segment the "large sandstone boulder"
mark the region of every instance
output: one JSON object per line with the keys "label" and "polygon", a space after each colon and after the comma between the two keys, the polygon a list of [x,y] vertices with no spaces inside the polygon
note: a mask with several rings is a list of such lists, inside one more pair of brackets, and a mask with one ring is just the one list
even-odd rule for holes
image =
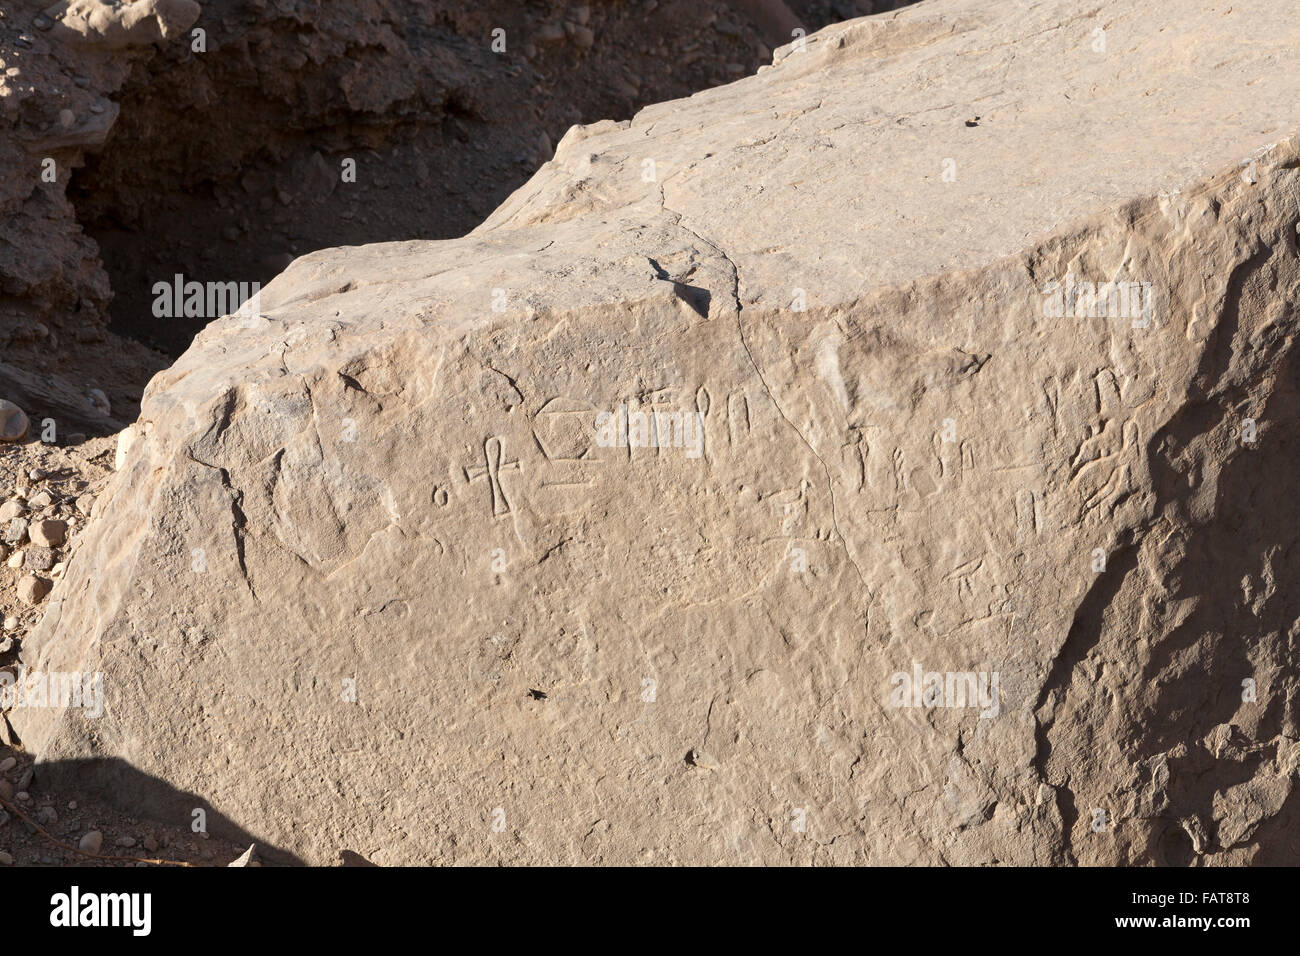
{"label": "large sandstone boulder", "polygon": [[23,659],[34,670],[103,672],[104,716],[26,708],[8,717],[47,775],[111,789],[119,801],[169,815],[206,807],[265,844],[317,864],[354,852],[374,862],[1107,863],[1296,862],[1297,441],[1296,423],[1300,72],[1287,68],[1300,36],[1290,5],[1276,0],[1083,3],[945,0],[824,30],[756,76],[613,123],[572,130],[536,177],[465,239],[334,249],[301,258],[263,293],[260,316],[216,321],[149,390],[111,483]]}

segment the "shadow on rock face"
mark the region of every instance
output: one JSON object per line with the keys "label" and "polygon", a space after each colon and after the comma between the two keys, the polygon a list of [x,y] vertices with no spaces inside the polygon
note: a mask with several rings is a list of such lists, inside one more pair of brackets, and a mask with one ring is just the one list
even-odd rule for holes
{"label": "shadow on rock face", "polygon": [[[1130,826],[1138,832],[1121,863],[1191,866],[1204,854],[1251,850],[1256,865],[1295,865],[1300,855],[1294,828],[1300,811],[1300,792],[1293,787],[1289,749],[1296,735],[1293,649],[1300,612],[1294,581],[1300,578],[1300,474],[1295,467],[1298,447],[1288,425],[1300,415],[1300,352],[1283,332],[1292,318],[1291,306],[1281,305],[1278,320],[1253,336],[1254,368],[1236,365],[1240,302],[1252,297],[1265,302],[1275,280],[1263,254],[1245,263],[1229,284],[1225,317],[1207,344],[1197,380],[1200,391],[1149,441],[1157,509],[1166,529],[1149,535],[1143,547],[1120,552],[1077,613],[1067,643],[1041,699],[1057,698],[1057,715],[1039,734],[1044,761],[1064,783],[1075,777],[1108,780],[1113,792],[1061,790],[1066,823],[1088,841],[1088,814],[1123,795],[1132,807]],[[1260,419],[1263,438],[1243,439],[1241,420],[1249,411]],[[1252,402],[1252,383],[1271,378],[1274,387],[1266,403]],[[1201,517],[1190,514],[1189,499],[1203,485]],[[1227,441],[1247,448],[1218,464]],[[1227,436],[1217,445],[1206,436]],[[1128,654],[1132,665],[1116,666]]]}
{"label": "shadow on rock face", "polygon": [[118,758],[41,761],[36,764],[36,780],[42,786],[76,793],[92,793],[121,812],[167,824],[189,826],[196,818],[196,811],[201,811],[206,831],[213,837],[238,845],[257,844],[257,858],[264,863],[280,866],[304,866],[304,861],[292,853],[277,847],[260,836],[249,832],[215,808],[203,797],[176,789],[165,782],[140,771]]}
{"label": "shadow on rock face", "polygon": [[362,868],[378,866],[355,852],[348,850],[344,850],[340,852],[340,865],[344,867],[358,867]]}

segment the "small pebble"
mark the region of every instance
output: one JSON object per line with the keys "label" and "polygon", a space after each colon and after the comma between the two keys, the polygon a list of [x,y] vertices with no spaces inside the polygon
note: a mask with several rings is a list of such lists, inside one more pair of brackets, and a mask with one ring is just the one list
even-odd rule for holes
{"label": "small pebble", "polygon": [[255,864],[254,857],[256,849],[256,844],[252,844],[242,855],[228,865],[228,867],[235,868],[244,868]]}
{"label": "small pebble", "polygon": [[46,508],[54,503],[54,496],[47,490],[41,490],[29,499],[29,503],[30,507],[36,510],[41,510]]}
{"label": "small pebble", "polygon": [[56,564],[54,551],[47,547],[32,547],[24,550],[24,569],[31,571],[50,571]]}
{"label": "small pebble", "polygon": [[540,27],[533,33],[533,38],[536,43],[545,45],[562,42],[565,38],[565,32],[563,27],[558,24],[548,24]]}
{"label": "small pebble", "polygon": [[79,841],[78,847],[81,851],[91,853],[98,853],[102,847],[103,841],[103,834],[97,830],[93,830],[86,833]]}
{"label": "small pebble", "polygon": [[21,544],[26,540],[28,528],[28,523],[26,519],[19,517],[12,519],[6,527],[3,535],[3,539],[5,543],[11,546],[16,546]]}
{"label": "small pebble", "polygon": [[0,522],[6,522],[23,516],[27,513],[27,509],[26,505],[22,499],[14,498],[0,506]]}
{"label": "small pebble", "polygon": [[0,849],[0,865],[9,866],[13,865],[14,857],[7,852]]}
{"label": "small pebble", "polygon": [[31,574],[23,577],[19,582],[17,589],[18,596],[26,603],[31,606],[39,604],[47,595],[51,588],[51,582]]}
{"label": "small pebble", "polygon": [[0,761],[0,773],[4,773],[13,769],[17,764],[17,758],[13,756],[9,756]]}
{"label": "small pebble", "polygon": [[715,770],[719,768],[719,763],[710,753],[697,749],[693,749],[688,756],[688,761],[691,765],[706,770]]}
{"label": "small pebble", "polygon": [[131,848],[135,846],[136,840],[130,836],[121,836],[116,839],[115,843],[118,847],[125,848]]}
{"label": "small pebble", "polygon": [[56,548],[61,546],[66,539],[68,525],[65,521],[53,519],[44,519],[33,522],[29,527],[28,532],[30,539],[34,545],[44,548]]}

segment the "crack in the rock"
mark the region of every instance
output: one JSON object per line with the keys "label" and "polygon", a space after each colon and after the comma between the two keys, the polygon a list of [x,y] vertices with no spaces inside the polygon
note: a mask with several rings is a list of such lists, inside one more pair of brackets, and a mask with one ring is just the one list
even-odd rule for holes
{"label": "crack in the rock", "polygon": [[245,550],[245,540],[247,519],[241,507],[243,492],[234,487],[228,470],[195,457],[192,451],[186,450],[186,457],[195,463],[218,472],[223,489],[229,494],[232,518],[232,526],[237,564],[247,588],[254,599],[259,601],[247,568]]}
{"label": "crack in the rock", "polygon": [[717,244],[703,236],[685,223],[683,215],[667,206],[662,184],[660,185],[660,199],[662,209],[675,217],[674,225],[686,231],[711,249],[727,263],[732,272],[732,286],[731,293],[736,307],[739,341],[760,384],[780,416],[793,431],[821,465],[826,478],[830,503],[831,521],[846,558],[854,569],[867,594],[868,602],[875,601],[875,594],[851,552],[848,542],[839,525],[837,508],[834,491],[834,480],[824,459],[785,412],[768,383],[746,340],[742,321],[743,307],[740,296],[739,266]]}

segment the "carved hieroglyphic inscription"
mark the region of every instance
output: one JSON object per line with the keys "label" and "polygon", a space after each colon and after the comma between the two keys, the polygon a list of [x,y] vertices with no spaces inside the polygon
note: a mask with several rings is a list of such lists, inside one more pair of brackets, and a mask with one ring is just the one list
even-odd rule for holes
{"label": "carved hieroglyphic inscription", "polygon": [[501,480],[501,471],[506,470],[519,470],[520,466],[518,460],[506,460],[502,438],[496,436],[492,436],[484,441],[484,464],[465,467],[464,471],[467,482],[471,483],[485,477],[490,491],[491,511],[493,516],[499,517],[511,513],[512,507]]}

